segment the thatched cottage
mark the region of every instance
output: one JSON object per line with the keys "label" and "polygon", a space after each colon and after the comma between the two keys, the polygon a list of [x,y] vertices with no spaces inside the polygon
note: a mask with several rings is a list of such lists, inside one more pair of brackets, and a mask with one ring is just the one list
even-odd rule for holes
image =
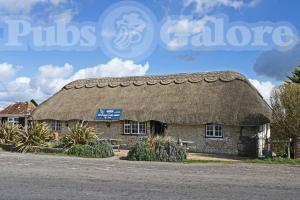
{"label": "thatched cottage", "polygon": [[132,144],[138,137],[142,137],[152,134],[162,134],[172,136],[183,141],[187,140],[195,142],[189,147],[193,150],[200,152],[233,154],[244,153],[255,154],[256,148],[260,146],[256,139],[260,132],[264,137],[269,131],[271,109],[251,83],[240,73],[226,71],[221,72],[182,74],[155,76],[91,79],[74,81],[64,87],[56,94],[40,105],[33,113],[33,119],[48,122],[52,130],[64,133],[78,120],[89,121],[89,125],[97,128],[97,132],[105,138],[123,139],[124,143]]}

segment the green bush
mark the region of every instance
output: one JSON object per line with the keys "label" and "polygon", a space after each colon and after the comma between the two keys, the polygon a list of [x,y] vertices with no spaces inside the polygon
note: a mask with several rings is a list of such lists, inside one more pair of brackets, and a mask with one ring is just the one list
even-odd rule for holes
{"label": "green bush", "polygon": [[100,142],[95,142],[88,144],[82,145],[78,144],[73,146],[65,152],[69,155],[80,157],[91,158],[101,158],[112,157],[114,154],[112,146],[108,143],[98,141]]}
{"label": "green bush", "polygon": [[177,144],[173,142],[171,143],[167,143],[158,145],[155,150],[155,152],[157,160],[167,162],[173,162],[182,161],[186,159],[187,158],[187,154],[185,149],[181,146],[177,145]]}
{"label": "green bush", "polygon": [[127,156],[128,160],[139,161],[155,161],[156,159],[155,151],[151,148],[148,145],[145,141],[140,141],[134,145],[129,151]]}
{"label": "green bush", "polygon": [[143,140],[140,141],[129,150],[127,158],[130,160],[143,161],[152,161],[173,162],[182,161],[186,159],[187,158],[187,154],[185,148],[176,144],[176,143],[172,138],[168,137],[156,137],[152,138],[149,138],[147,141]]}
{"label": "green bush", "polygon": [[72,144],[72,143],[70,139],[67,135],[62,135],[64,136],[59,137],[58,141],[53,142],[55,143],[54,147],[57,148],[67,148],[73,145]]}
{"label": "green bush", "polygon": [[97,155],[101,155],[102,156],[97,156],[103,158],[107,157],[111,157],[114,156],[113,146],[110,143],[98,140],[93,140],[89,142],[88,145],[92,146],[95,150],[95,154]]}
{"label": "green bush", "polygon": [[287,152],[288,146],[289,145],[288,142],[273,142],[272,145],[272,152],[276,154],[276,155],[281,157],[285,157],[287,156]]}

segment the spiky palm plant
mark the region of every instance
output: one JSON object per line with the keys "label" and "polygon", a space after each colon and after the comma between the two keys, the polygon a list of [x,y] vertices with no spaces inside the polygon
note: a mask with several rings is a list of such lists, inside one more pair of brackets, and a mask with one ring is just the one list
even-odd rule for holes
{"label": "spiky palm plant", "polygon": [[28,127],[27,129],[23,129],[17,136],[16,141],[16,149],[20,152],[27,152],[33,149],[32,148],[32,147],[37,146],[39,146],[45,143],[47,138],[50,134],[50,132],[47,124],[46,123],[32,122]]}
{"label": "spiky palm plant", "polygon": [[76,123],[76,124],[73,128],[69,128],[69,130],[68,137],[73,145],[79,144],[83,145],[86,144],[93,139],[96,139],[96,129],[87,125],[89,124],[83,121],[80,123],[81,122]]}
{"label": "spiky palm plant", "polygon": [[22,129],[21,125],[4,122],[6,123],[0,123],[0,143],[9,144],[7,143],[11,144],[15,143],[15,142],[17,135],[19,135],[22,130]]}

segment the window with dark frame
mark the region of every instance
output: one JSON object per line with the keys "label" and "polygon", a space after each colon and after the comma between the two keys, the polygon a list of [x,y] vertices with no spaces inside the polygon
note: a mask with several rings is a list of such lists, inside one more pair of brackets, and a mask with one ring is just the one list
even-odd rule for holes
{"label": "window with dark frame", "polygon": [[19,124],[19,118],[17,117],[8,117],[8,123],[15,124]]}
{"label": "window with dark frame", "polygon": [[124,134],[127,135],[146,135],[146,122],[139,122],[135,121],[125,120],[124,123]]}
{"label": "window with dark frame", "polygon": [[52,120],[51,125],[51,130],[54,131],[61,131],[61,121],[56,120]]}
{"label": "window with dark frame", "polygon": [[223,138],[224,134],[223,136],[223,126],[220,124],[207,124],[206,127],[206,137],[209,138]]}

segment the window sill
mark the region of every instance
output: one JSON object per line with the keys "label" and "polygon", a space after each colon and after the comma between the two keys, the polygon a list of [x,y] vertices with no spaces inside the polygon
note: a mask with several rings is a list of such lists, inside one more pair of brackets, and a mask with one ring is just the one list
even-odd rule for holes
{"label": "window sill", "polygon": [[225,138],[223,137],[205,137],[205,139],[212,140],[225,140]]}
{"label": "window sill", "polygon": [[124,136],[147,136],[147,134],[121,134]]}

